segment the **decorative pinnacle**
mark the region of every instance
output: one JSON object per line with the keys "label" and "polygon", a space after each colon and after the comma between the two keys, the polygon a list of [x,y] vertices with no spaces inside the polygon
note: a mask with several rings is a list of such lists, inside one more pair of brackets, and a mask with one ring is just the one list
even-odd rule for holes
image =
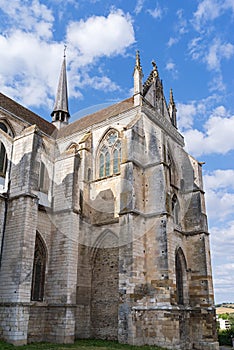
{"label": "decorative pinnacle", "polygon": [[174,102],[173,91],[171,87],[170,92],[170,102],[173,106],[175,103]]}
{"label": "decorative pinnacle", "polygon": [[136,53],[136,65],[139,69],[141,66],[140,61],[140,57],[139,50],[137,50]]}
{"label": "decorative pinnacle", "polygon": [[138,69],[141,73],[142,71],[142,69],[140,61],[140,54],[138,49],[136,52],[136,60],[135,69]]}

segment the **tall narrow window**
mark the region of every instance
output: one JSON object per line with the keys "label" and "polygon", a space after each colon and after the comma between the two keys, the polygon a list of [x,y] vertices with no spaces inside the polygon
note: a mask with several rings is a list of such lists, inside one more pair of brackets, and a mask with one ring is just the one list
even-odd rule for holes
{"label": "tall narrow window", "polygon": [[1,177],[5,177],[6,173],[7,165],[7,156],[5,147],[3,143],[1,141],[0,143],[0,175]]}
{"label": "tall narrow window", "polygon": [[40,165],[39,183],[39,191],[46,193],[48,193],[49,189],[49,177],[47,169],[44,163],[42,161]]}
{"label": "tall narrow window", "polygon": [[182,268],[181,259],[178,253],[176,256],[176,280],[177,298],[177,302],[178,304],[183,305],[184,303],[183,283],[183,273]]}
{"label": "tall narrow window", "polygon": [[44,295],[45,274],[46,264],[46,250],[42,240],[39,234],[37,232],[36,238],[34,255],[33,270],[32,281],[31,296],[31,300],[36,301],[43,301]]}
{"label": "tall narrow window", "polygon": [[110,153],[107,151],[105,155],[105,171],[106,169],[105,174],[106,176],[110,176]]}
{"label": "tall narrow window", "polygon": [[186,271],[186,261],[183,252],[181,248],[180,247],[176,253],[175,261],[176,279],[176,296],[177,302],[179,305],[183,305],[187,303],[188,303],[188,291]]}
{"label": "tall narrow window", "polygon": [[175,194],[172,199],[172,214],[174,219],[174,223],[178,225],[180,220],[179,215],[180,210],[179,205],[178,199],[177,198]]}
{"label": "tall narrow window", "polygon": [[99,159],[99,175],[100,177],[104,177],[104,155],[105,154],[101,153]]}

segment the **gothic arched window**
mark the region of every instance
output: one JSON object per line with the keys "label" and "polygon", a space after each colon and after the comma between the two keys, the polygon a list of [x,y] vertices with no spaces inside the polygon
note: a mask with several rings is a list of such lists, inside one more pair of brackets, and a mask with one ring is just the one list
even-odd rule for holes
{"label": "gothic arched window", "polygon": [[43,301],[44,295],[45,274],[46,264],[46,250],[43,242],[39,234],[37,232],[36,237],[33,267],[32,283],[31,294],[31,300],[36,301]]}
{"label": "gothic arched window", "polygon": [[100,145],[98,155],[98,161],[99,177],[101,178],[110,176],[114,174],[118,174],[120,172],[121,152],[121,142],[119,138],[118,133],[116,130],[110,130],[103,139]]}
{"label": "gothic arched window", "polygon": [[181,248],[180,247],[176,253],[175,261],[176,281],[176,300],[179,305],[184,305],[186,302],[187,297],[186,296],[187,292],[187,288],[186,269],[186,263],[185,258],[183,252]]}

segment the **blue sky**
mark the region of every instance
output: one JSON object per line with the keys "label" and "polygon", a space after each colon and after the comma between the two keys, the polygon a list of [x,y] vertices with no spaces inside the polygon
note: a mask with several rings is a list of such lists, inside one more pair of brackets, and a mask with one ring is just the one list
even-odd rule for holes
{"label": "blue sky", "polygon": [[63,56],[63,46],[67,44],[67,63],[70,101],[70,111],[73,120],[83,114],[92,112],[92,106],[104,107],[112,103],[131,96],[133,85],[132,75],[135,61],[135,51],[139,49],[145,80],[150,72],[152,59],[156,60],[160,75],[163,80],[166,98],[172,86],[178,111],[178,126],[185,138],[187,150],[200,161],[207,162],[203,167],[209,225],[211,235],[212,261],[216,303],[234,300],[234,171],[233,167],[234,147],[234,11],[234,0],[158,0],[118,1],[105,0],[46,0],[15,0],[9,5],[9,0],[0,0],[0,91],[21,103],[48,120],[53,109],[54,97]]}

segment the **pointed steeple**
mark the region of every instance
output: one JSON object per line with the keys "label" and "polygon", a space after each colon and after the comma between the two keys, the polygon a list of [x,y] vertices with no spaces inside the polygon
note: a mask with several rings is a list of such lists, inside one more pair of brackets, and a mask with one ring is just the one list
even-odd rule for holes
{"label": "pointed steeple", "polygon": [[136,54],[136,61],[134,69],[133,78],[134,76],[134,106],[140,105],[142,100],[143,87],[142,80],[143,76],[142,67],[141,67],[139,51],[137,51]]}
{"label": "pointed steeple", "polygon": [[68,108],[68,101],[67,84],[66,63],[66,57],[65,50],[66,52],[66,47],[65,45],[64,53],[64,57],[61,69],[59,80],[56,97],[54,108],[52,114],[51,112],[52,120],[53,124],[59,129],[64,126],[68,124],[68,119],[69,121],[70,116]]}
{"label": "pointed steeple", "polygon": [[177,127],[177,122],[176,113],[177,111],[176,106],[174,101],[173,92],[171,88],[170,91],[170,99],[168,109],[172,124],[176,127]]}

